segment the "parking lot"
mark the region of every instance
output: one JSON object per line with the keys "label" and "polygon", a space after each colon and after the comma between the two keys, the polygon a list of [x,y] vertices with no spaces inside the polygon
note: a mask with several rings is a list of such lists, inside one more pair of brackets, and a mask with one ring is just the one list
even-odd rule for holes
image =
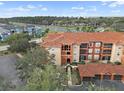
{"label": "parking lot", "polygon": [[15,65],[17,58],[15,55],[6,55],[4,56],[0,56],[0,76],[4,78],[6,80],[7,80],[12,83],[12,85],[18,86],[22,84],[22,83],[19,79],[17,75],[17,72],[15,68],[16,68]]}

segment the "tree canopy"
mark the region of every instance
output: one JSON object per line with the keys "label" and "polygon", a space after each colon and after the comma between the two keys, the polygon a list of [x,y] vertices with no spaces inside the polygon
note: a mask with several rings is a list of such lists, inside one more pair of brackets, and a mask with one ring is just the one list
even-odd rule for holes
{"label": "tree canopy", "polygon": [[58,70],[54,67],[56,66],[50,65],[46,65],[44,69],[39,68],[35,68],[31,75],[32,76],[28,79],[27,84],[27,89],[30,90],[34,90],[41,91],[39,90],[48,91],[63,90],[63,88],[60,81],[60,77],[58,77],[59,73],[58,75]]}
{"label": "tree canopy", "polygon": [[48,59],[49,55],[48,52],[43,48],[37,47],[36,48],[32,48],[32,49],[27,51],[27,53],[23,56],[25,57],[19,60],[18,61],[16,65],[17,65],[17,70],[19,70],[19,73],[17,74],[19,74],[21,79],[24,80],[25,80],[30,76],[30,72],[32,72],[34,68],[39,67],[43,68],[43,65],[49,62],[49,57]]}

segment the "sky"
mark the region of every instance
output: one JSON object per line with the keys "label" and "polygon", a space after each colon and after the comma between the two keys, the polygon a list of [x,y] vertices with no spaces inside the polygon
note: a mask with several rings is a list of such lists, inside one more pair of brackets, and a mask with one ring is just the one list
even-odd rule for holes
{"label": "sky", "polygon": [[67,16],[80,17],[78,16],[86,17],[103,16],[124,16],[124,1],[0,1],[0,17],[4,18],[9,17],[29,16]]}

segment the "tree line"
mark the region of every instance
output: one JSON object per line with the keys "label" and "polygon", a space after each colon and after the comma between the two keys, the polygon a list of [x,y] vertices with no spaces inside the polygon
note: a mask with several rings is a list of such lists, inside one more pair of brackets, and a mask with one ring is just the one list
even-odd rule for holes
{"label": "tree line", "polygon": [[47,25],[56,25],[65,26],[82,25],[86,25],[101,26],[110,26],[114,23],[118,21],[124,21],[124,17],[86,17],[88,18],[80,17],[64,17],[48,16],[36,16],[34,17],[20,17],[4,18],[0,18],[0,23],[5,23],[14,22],[25,23],[32,24]]}

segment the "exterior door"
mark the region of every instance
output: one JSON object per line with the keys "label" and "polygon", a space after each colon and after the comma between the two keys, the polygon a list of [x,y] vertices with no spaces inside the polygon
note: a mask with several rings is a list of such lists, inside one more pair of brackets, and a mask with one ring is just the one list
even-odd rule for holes
{"label": "exterior door", "polygon": [[70,58],[67,58],[67,63],[70,63]]}

